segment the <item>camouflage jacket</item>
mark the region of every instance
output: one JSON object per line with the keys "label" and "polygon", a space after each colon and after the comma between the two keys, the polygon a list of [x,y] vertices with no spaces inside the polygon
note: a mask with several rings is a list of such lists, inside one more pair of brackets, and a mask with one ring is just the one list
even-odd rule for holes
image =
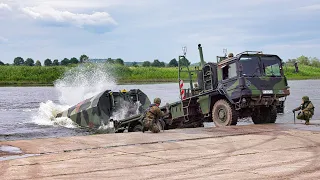
{"label": "camouflage jacket", "polygon": [[313,114],[311,115],[314,115],[314,107],[311,101],[307,101],[307,102],[302,103],[300,106],[295,109],[296,110],[309,111]]}
{"label": "camouflage jacket", "polygon": [[157,120],[164,116],[164,113],[160,110],[161,109],[154,104],[151,104],[147,110],[146,111],[146,116],[145,114],[146,119],[153,120]]}

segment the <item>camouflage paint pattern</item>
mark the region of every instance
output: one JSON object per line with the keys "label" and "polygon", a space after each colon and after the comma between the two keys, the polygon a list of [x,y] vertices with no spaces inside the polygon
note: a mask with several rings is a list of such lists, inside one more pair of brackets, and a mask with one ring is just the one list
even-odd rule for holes
{"label": "camouflage paint pattern", "polygon": [[[241,88],[242,84],[240,82],[241,77],[239,74],[239,62],[240,56],[235,56],[237,57],[227,59],[218,63],[218,70],[217,68],[218,76],[218,82],[220,85],[220,90],[226,93],[227,98],[237,102],[240,99],[245,97],[252,100],[256,100],[262,98],[266,98],[271,100],[269,101],[273,103],[277,102],[276,99],[290,95],[290,92],[286,83],[284,76],[278,77],[280,76],[272,77],[270,76],[244,77],[244,81],[243,88]],[[233,63],[238,63],[237,68],[237,77],[229,78],[222,80],[222,68],[229,64]],[[257,105],[266,105],[266,101],[261,101],[265,104],[254,104]],[[262,54],[258,56],[263,56]]]}
{"label": "camouflage paint pattern", "polygon": [[[124,119],[136,115],[136,112],[142,113],[151,103],[147,96],[139,89],[132,89],[127,92],[112,92],[111,90],[107,90],[96,95],[81,102],[58,114],[56,117],[67,117],[82,127],[91,128],[97,128],[103,125],[108,125],[111,118],[123,108],[128,108],[124,115]],[[137,107],[136,102],[137,104],[138,100],[141,106]],[[123,119],[112,119],[115,120],[120,121]]]}

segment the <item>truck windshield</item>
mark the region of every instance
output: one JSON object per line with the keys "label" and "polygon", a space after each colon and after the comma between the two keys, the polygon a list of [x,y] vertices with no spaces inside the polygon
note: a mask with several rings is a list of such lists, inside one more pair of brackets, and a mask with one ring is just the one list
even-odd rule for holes
{"label": "truck windshield", "polygon": [[249,76],[253,77],[258,76],[281,76],[280,65],[281,62],[279,58],[275,56],[243,56],[245,57],[241,57],[239,61],[242,66],[243,74],[245,76]]}

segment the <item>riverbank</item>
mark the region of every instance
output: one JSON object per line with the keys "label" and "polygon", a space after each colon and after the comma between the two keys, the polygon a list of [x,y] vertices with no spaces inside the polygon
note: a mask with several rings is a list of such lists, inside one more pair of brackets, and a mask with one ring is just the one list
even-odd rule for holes
{"label": "riverbank", "polygon": [[308,126],[300,124],[282,124],[237,126],[216,128],[197,128],[169,130],[156,134],[148,132],[142,133],[141,132],[71,137],[10,141],[0,142],[0,146],[4,153],[0,154],[1,175],[6,179],[137,179],[318,179],[319,175],[320,129],[316,124]]}
{"label": "riverbank", "polygon": [[[53,86],[55,81],[64,76],[64,73],[68,72],[77,71],[77,67],[58,66],[46,67],[41,66],[39,67],[17,66],[0,66],[0,86]],[[136,83],[145,83],[168,82],[177,82],[178,78],[178,68],[176,67],[161,68],[153,67],[138,67],[116,66],[104,66],[106,72],[113,77],[116,78],[117,83],[121,84]],[[320,79],[320,68],[309,66],[305,66],[301,65],[299,68],[299,73],[294,73],[294,66],[285,66],[284,69],[288,80]],[[86,68],[90,71],[95,67],[91,66]],[[188,78],[186,73],[181,76],[184,78]]]}

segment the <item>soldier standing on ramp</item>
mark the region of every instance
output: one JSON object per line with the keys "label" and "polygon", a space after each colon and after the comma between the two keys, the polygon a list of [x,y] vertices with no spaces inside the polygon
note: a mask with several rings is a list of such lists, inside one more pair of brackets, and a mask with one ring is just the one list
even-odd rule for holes
{"label": "soldier standing on ramp", "polygon": [[161,119],[165,114],[160,110],[159,106],[161,103],[161,99],[159,98],[155,98],[154,100],[154,104],[151,104],[147,110],[146,109],[146,113],[145,118],[143,123],[144,125],[142,132],[147,131],[149,130],[154,133],[159,133],[161,129],[161,126],[163,129],[163,126],[160,121]]}
{"label": "soldier standing on ramp", "polygon": [[307,125],[309,125],[309,121],[312,117],[314,114],[314,107],[311,101],[310,101],[308,96],[303,96],[302,99],[302,104],[298,107],[294,109],[293,110],[293,114],[295,111],[302,110],[298,113],[297,118],[298,119],[307,121],[304,123]]}

